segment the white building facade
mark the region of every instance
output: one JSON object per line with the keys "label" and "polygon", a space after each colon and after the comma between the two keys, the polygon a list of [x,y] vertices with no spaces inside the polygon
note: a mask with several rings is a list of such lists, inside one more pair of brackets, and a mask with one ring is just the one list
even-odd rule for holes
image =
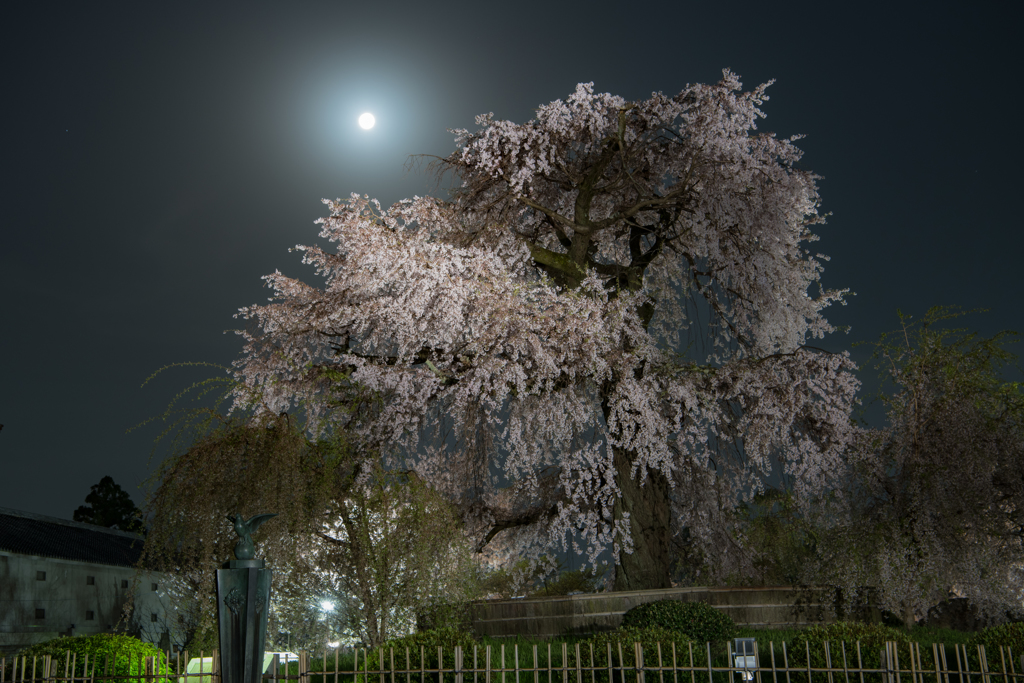
{"label": "white building facade", "polygon": [[[167,574],[140,571],[135,568],[142,551],[144,538],[136,534],[4,508],[0,508],[0,652],[15,652],[30,645],[60,636],[129,631],[168,650],[176,639],[176,619],[160,582],[171,580]],[[124,615],[124,605],[134,590],[136,607],[129,620]]]}

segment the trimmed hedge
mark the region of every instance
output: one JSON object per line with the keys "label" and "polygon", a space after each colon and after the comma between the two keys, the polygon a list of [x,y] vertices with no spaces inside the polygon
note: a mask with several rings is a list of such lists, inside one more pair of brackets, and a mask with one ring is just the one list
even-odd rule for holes
{"label": "trimmed hedge", "polygon": [[[658,660],[659,644],[663,665],[670,666],[672,662],[673,644],[676,652],[676,661],[679,666],[689,666],[689,651],[692,643],[695,665],[706,665],[706,653],[704,643],[697,642],[681,632],[658,627],[643,628],[625,626],[615,630],[596,634],[580,642],[581,661],[584,666],[606,667],[608,663],[608,645],[611,644],[612,656],[611,663],[614,668],[625,667],[630,668],[635,666],[636,660],[634,643],[639,643],[643,649],[644,660],[646,665],[657,664]],[[570,646],[570,665],[575,667],[575,656],[574,647]],[[593,664],[590,659],[590,650],[593,646]],[[619,645],[622,649],[622,659],[619,658]]]}
{"label": "trimmed hedge", "polygon": [[[49,656],[58,662],[59,674],[63,676],[64,666],[69,652],[75,664],[74,676],[86,676],[85,663],[87,655],[90,671],[95,666],[96,681],[100,683],[109,680],[103,676],[106,672],[111,677],[137,677],[145,674],[144,663],[146,657],[156,657],[161,671],[167,671],[166,655],[155,646],[128,635],[105,633],[85,636],[61,637],[31,646],[18,653],[18,657],[25,656],[29,658]],[[154,682],[171,683],[173,679],[156,676]],[[106,667],[109,661],[109,672]]]}
{"label": "trimmed hedge", "polygon": [[659,628],[684,634],[690,639],[701,643],[725,641],[733,637],[736,627],[732,619],[727,615],[704,602],[685,602],[677,600],[660,600],[635,606],[624,614],[621,626],[636,628]]}
{"label": "trimmed hedge", "polygon": [[[902,663],[909,662],[911,638],[906,631],[881,624],[843,621],[825,625],[813,626],[802,631],[787,644],[787,658],[790,666],[807,666],[807,653],[809,648],[811,658],[810,667],[824,669],[827,665],[825,642],[829,644],[832,669],[843,669],[843,650],[845,647],[847,667],[857,667],[857,643],[860,643],[861,661],[865,667],[876,668],[880,666],[882,652],[887,642],[893,641],[897,643],[897,655]],[[782,665],[781,648],[775,648],[776,665]],[[762,651],[760,657],[764,662],[766,654]],[[921,653],[923,658],[926,653],[922,647]]]}
{"label": "trimmed hedge", "polygon": [[1024,622],[1014,622],[986,628],[974,635],[971,639],[971,646],[983,645],[987,653],[987,657],[990,663],[999,661],[998,654],[1000,646],[1011,648],[1015,658],[1024,653]]}
{"label": "trimmed hedge", "polygon": [[[370,673],[369,681],[375,681],[373,673],[380,670],[382,657],[385,671],[391,668],[391,651],[393,647],[396,668],[404,669],[406,665],[406,650],[409,650],[409,662],[413,668],[419,668],[421,663],[421,647],[424,668],[438,669],[437,650],[439,646],[443,648],[443,659],[442,668],[454,668],[454,652],[456,646],[461,646],[464,653],[468,651],[471,664],[473,647],[478,644],[471,634],[451,627],[421,631],[388,641],[369,652],[366,660],[359,665],[360,671],[366,670]],[[445,680],[454,680],[453,674],[445,674]],[[363,675],[359,675],[356,680],[365,683]]]}

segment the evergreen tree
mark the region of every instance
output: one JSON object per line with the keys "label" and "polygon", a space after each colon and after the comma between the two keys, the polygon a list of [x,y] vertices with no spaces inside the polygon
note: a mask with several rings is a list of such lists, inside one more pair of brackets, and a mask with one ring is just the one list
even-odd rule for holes
{"label": "evergreen tree", "polygon": [[78,506],[72,518],[76,521],[127,531],[143,533],[142,512],[136,507],[129,494],[125,491],[109,476],[104,476],[97,485],[91,486],[91,491],[85,498],[86,505]]}

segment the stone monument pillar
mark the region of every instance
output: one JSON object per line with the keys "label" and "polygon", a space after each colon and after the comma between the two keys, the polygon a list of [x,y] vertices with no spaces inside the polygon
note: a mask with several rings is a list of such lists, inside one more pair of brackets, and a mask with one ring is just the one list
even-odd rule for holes
{"label": "stone monument pillar", "polygon": [[239,539],[234,549],[235,559],[225,563],[224,568],[217,570],[216,586],[217,590],[221,683],[261,683],[262,678],[272,571],[265,567],[265,561],[253,559],[255,550],[251,535],[262,523],[277,515],[273,514],[256,515],[245,522],[239,514],[229,516]]}

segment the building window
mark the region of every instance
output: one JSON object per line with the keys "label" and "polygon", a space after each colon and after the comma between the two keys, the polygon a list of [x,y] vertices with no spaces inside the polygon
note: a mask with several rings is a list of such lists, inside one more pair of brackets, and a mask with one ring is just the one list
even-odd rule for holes
{"label": "building window", "polygon": [[45,609],[41,608],[36,608],[35,611],[35,618],[38,619],[45,619]]}
{"label": "building window", "polygon": [[36,580],[39,581],[45,581],[46,579],[46,572],[44,571],[37,571],[36,574]]}
{"label": "building window", "polygon": [[87,576],[86,579],[86,585],[95,585],[95,577],[93,576]]}
{"label": "building window", "polygon": [[151,616],[151,622],[156,622],[158,621],[158,617],[157,613],[152,613]]}
{"label": "building window", "polygon": [[121,588],[128,588],[128,581],[126,580],[122,580],[121,583]]}
{"label": "building window", "polygon": [[158,588],[158,584],[156,583],[152,583],[151,586],[152,591],[156,592]]}
{"label": "building window", "polygon": [[94,620],[94,611],[86,611],[86,614],[85,619],[88,620]]}

